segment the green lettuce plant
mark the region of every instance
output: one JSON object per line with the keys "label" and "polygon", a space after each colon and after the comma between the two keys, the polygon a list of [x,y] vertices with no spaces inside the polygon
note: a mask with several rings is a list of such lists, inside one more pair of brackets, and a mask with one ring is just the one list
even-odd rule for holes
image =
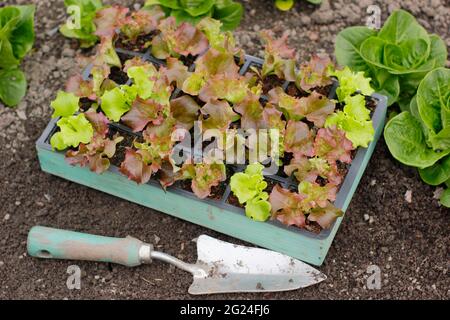
{"label": "green lettuce plant", "polygon": [[34,25],[34,21],[35,5],[24,5],[22,6],[9,6],[0,8],[0,99],[6,106],[13,107],[20,103],[26,93],[27,84],[26,77],[19,67],[22,60],[32,48],[35,40]]}
{"label": "green lettuce plant", "polygon": [[[295,2],[294,0],[275,0],[275,7],[282,11],[287,11],[291,9],[294,6]],[[319,4],[323,1],[321,0],[306,0],[309,2],[315,4]]]}
{"label": "green lettuce plant", "polygon": [[447,188],[440,197],[441,204],[450,207],[449,195],[450,175],[450,69],[444,68],[439,68],[430,72],[420,83],[417,94],[411,102],[410,111],[405,111],[391,119],[386,126],[384,134],[389,150],[396,159],[404,164],[418,168],[420,175],[425,182],[431,185],[440,185],[445,184]]}
{"label": "green lettuce plant", "polygon": [[64,3],[68,10],[68,13],[72,15],[70,20],[69,18],[65,24],[60,27],[60,31],[65,37],[79,39],[81,48],[87,48],[96,44],[99,38],[95,35],[96,27],[94,22],[98,11],[103,8],[102,0],[64,0]]}
{"label": "green lettuce plant", "polygon": [[241,4],[232,0],[147,0],[145,4],[146,7],[157,5],[161,6],[165,12],[167,16],[171,16],[175,17],[178,23],[187,22],[194,24],[194,25],[201,21],[203,18],[210,17],[221,21],[223,25],[222,30],[233,30],[238,27],[242,18],[244,10]]}
{"label": "green lettuce plant", "polygon": [[429,34],[416,20],[412,15],[402,9],[393,12],[379,31],[360,26],[346,28],[338,34],[336,41],[335,54],[338,63],[343,66],[349,66],[352,70],[364,72],[366,76],[370,77],[373,88],[378,92],[387,96],[389,106],[398,101],[403,110],[407,109],[415,93],[420,82],[428,72],[436,68],[444,66],[447,58],[447,49],[444,41],[434,34]]}
{"label": "green lettuce plant", "polygon": [[263,173],[264,167],[261,163],[257,163],[247,166],[245,172],[238,172],[231,177],[230,184],[231,190],[238,199],[240,204],[245,204],[245,210],[247,217],[248,217],[256,221],[266,221],[270,216],[271,206],[268,200],[269,196],[267,192],[263,191],[267,188],[267,183],[264,179]]}

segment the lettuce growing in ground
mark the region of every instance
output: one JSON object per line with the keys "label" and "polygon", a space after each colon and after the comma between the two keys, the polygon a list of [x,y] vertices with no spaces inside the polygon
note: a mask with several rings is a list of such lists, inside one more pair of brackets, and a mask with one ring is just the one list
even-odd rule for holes
{"label": "lettuce growing in ground", "polygon": [[267,201],[269,197],[268,193],[263,191],[267,188],[267,182],[265,182],[263,174],[264,166],[258,163],[247,166],[246,171],[234,174],[231,178],[230,183],[231,190],[238,199],[240,204],[245,204],[245,212],[248,217],[256,221],[266,221],[270,216],[271,206],[269,202]]}
{"label": "lettuce growing in ground", "polygon": [[340,32],[336,39],[335,55],[338,63],[343,66],[349,66],[352,70],[364,72],[366,76],[370,77],[372,86],[380,93],[387,96],[389,105],[398,102],[403,110],[407,110],[411,100],[414,95],[421,80],[428,72],[436,68],[444,66],[447,58],[447,49],[444,41],[434,34],[429,34],[416,20],[412,15],[402,9],[393,12],[379,32],[365,27],[349,27]]}
{"label": "lettuce growing in ground", "polygon": [[217,20],[220,20],[223,25],[223,30],[233,30],[239,25],[243,14],[243,8],[241,4],[235,1],[229,0],[196,0],[192,1],[180,0],[147,0],[144,6],[151,6],[158,5],[162,7],[167,16],[171,16],[175,17],[178,23],[187,22],[194,24],[196,24],[206,17],[211,17]]}
{"label": "lettuce growing in ground", "polygon": [[65,37],[78,39],[82,48],[87,48],[95,45],[99,38],[95,35],[96,27],[94,21],[96,17],[97,11],[103,8],[102,0],[63,0],[68,12],[71,16],[64,25],[61,26],[60,31]]}
{"label": "lettuce growing in ground", "polygon": [[[445,68],[439,68],[432,71],[421,81],[415,98],[411,101],[410,112],[406,111],[394,117],[386,126],[384,134],[389,150],[396,159],[404,164],[418,168],[422,179],[427,183],[433,185],[449,184],[450,174],[449,160],[450,156],[450,70]],[[448,206],[448,188],[441,197],[441,204]]]}
{"label": "lettuce growing in ground", "polygon": [[22,60],[32,48],[35,40],[34,25],[34,21],[35,5],[25,5],[23,6],[9,6],[0,8],[0,101],[7,106],[12,107],[18,105],[25,95],[27,86],[26,77],[19,67]]}

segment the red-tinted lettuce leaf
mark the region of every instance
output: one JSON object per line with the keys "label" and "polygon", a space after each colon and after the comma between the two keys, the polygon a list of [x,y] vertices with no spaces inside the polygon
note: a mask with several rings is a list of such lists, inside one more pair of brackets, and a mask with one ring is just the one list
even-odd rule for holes
{"label": "red-tinted lettuce leaf", "polygon": [[120,172],[125,175],[131,180],[139,184],[147,183],[150,179],[153,173],[158,171],[160,167],[161,163],[161,159],[158,157],[155,158],[153,154],[149,150],[145,149],[140,149],[136,150],[132,148],[126,148],[125,160],[121,163]]}
{"label": "red-tinted lettuce leaf", "polygon": [[285,32],[281,38],[276,39],[271,31],[265,30],[261,32],[261,36],[265,44],[265,58],[262,70],[262,76],[265,77],[269,75],[274,74],[283,79],[290,81],[295,81],[295,50],[288,47],[287,42],[288,34]]}
{"label": "red-tinted lettuce leaf", "polygon": [[162,124],[163,119],[163,114],[164,106],[151,99],[145,100],[137,98],[133,103],[130,111],[122,117],[122,121],[135,132],[139,132],[143,130],[150,122],[156,125]]}
{"label": "red-tinted lettuce leaf", "polygon": [[326,206],[322,208],[316,208],[312,209],[307,219],[310,221],[316,222],[324,229],[326,229],[330,228],[334,221],[339,217],[343,215],[343,211],[339,209],[329,202],[328,202]]}
{"label": "red-tinted lettuce leaf", "polygon": [[239,116],[235,113],[229,104],[225,101],[212,100],[201,108],[201,113],[203,117],[202,125],[204,130],[212,129],[225,130],[229,127],[232,122],[236,120]]}
{"label": "red-tinted lettuce leaf", "polygon": [[290,120],[287,125],[287,126],[284,138],[284,143],[285,151],[293,153],[297,156],[305,155],[310,157],[314,155],[313,145],[314,139],[313,132],[311,131],[306,123],[299,121],[294,121]]}
{"label": "red-tinted lettuce leaf", "polygon": [[335,102],[320,94],[314,91],[307,97],[300,98],[301,109],[301,113],[305,116],[308,121],[313,122],[315,126],[320,128],[324,126],[327,117],[333,113],[335,108]]}
{"label": "red-tinted lettuce leaf", "polygon": [[244,129],[258,129],[264,127],[263,114],[264,110],[260,102],[260,96],[256,94],[249,92],[244,100],[234,105],[234,110],[241,115],[241,127]]}
{"label": "red-tinted lettuce leaf", "polygon": [[179,179],[192,179],[192,190],[198,198],[203,199],[208,197],[211,193],[211,189],[216,186],[218,186],[221,182],[226,180],[226,172],[225,165],[216,163],[208,164],[204,163],[198,164],[193,164],[189,162],[184,164],[179,175]]}
{"label": "red-tinted lettuce leaf", "polygon": [[149,125],[143,133],[144,138],[147,143],[150,144],[154,153],[159,155],[162,158],[166,158],[171,154],[174,143],[172,135],[176,129],[175,127],[176,121],[173,117],[169,117],[164,120],[160,125]]}
{"label": "red-tinted lettuce leaf", "polygon": [[285,189],[278,185],[276,185],[273,189],[270,195],[269,199],[272,209],[272,218],[276,219],[282,223],[288,226],[294,225],[300,228],[305,227],[306,223],[306,219],[303,211],[301,207],[301,204],[303,200],[303,196]]}
{"label": "red-tinted lettuce leaf", "polygon": [[336,163],[329,163],[324,159],[317,157],[309,158],[302,156],[300,157],[296,157],[291,160],[290,164],[284,167],[284,172],[289,176],[293,174],[299,182],[306,181],[312,182],[316,182],[317,178],[320,177],[326,180],[335,185],[339,185],[342,181],[342,177],[338,172]]}
{"label": "red-tinted lettuce leaf", "polygon": [[205,35],[198,29],[192,25],[185,22],[178,26],[174,17],[169,17],[169,18],[162,20],[159,25],[159,29],[161,30],[161,34],[155,37],[152,42],[152,52],[155,57],[162,59],[172,56],[178,55],[187,56],[189,55],[196,56],[204,52],[208,47],[208,41]]}
{"label": "red-tinted lettuce leaf", "polygon": [[108,134],[110,121],[108,119],[102,112],[98,112],[92,109],[91,109],[84,113],[86,118],[91,124],[94,130],[97,135],[100,135],[100,137],[104,137]]}
{"label": "red-tinted lettuce leaf", "polygon": [[90,144],[80,144],[78,150],[69,150],[66,154],[66,162],[72,165],[79,165],[83,167],[89,165],[90,170],[98,174],[100,174],[108,170],[110,166],[110,161],[109,159],[113,157],[116,151],[116,145],[124,139],[116,133],[113,139],[105,138],[98,134],[93,137],[93,138]]}
{"label": "red-tinted lettuce leaf", "polygon": [[244,100],[248,93],[248,83],[244,77],[233,78],[229,78],[224,74],[214,76],[207,81],[205,86],[200,90],[199,97],[202,101],[207,102],[212,100],[223,99],[228,101],[233,104],[239,103]]}
{"label": "red-tinted lettuce leaf", "polygon": [[283,113],[288,120],[301,120],[304,118],[304,114],[301,101],[297,98],[293,97],[289,95],[280,87],[276,87],[269,92],[269,102],[277,106]]}
{"label": "red-tinted lettuce leaf", "polygon": [[328,205],[328,200],[333,201],[336,199],[337,187],[333,184],[329,183],[324,186],[322,186],[316,183],[307,181],[302,181],[299,185],[299,194],[303,196],[302,207],[305,212],[309,212],[311,209],[319,207],[324,208]]}
{"label": "red-tinted lettuce leaf", "polygon": [[345,132],[333,126],[329,128],[323,128],[318,131],[314,144],[314,154],[317,156],[328,160],[329,163],[333,163],[338,160],[345,163],[351,163],[351,152],[354,148],[352,142],[345,137]]}
{"label": "red-tinted lettuce leaf", "polygon": [[130,9],[118,6],[110,6],[112,7],[107,7],[98,11],[95,21],[96,29],[95,35],[102,37],[111,38],[116,34],[116,29],[121,27],[126,19],[126,16],[129,10]]}
{"label": "red-tinted lettuce leaf", "polygon": [[208,78],[215,75],[224,75],[229,78],[238,78],[239,72],[239,66],[236,64],[234,55],[228,52],[222,52],[217,50],[211,47],[207,52],[196,60],[196,73],[201,74],[205,77]]}
{"label": "red-tinted lettuce leaf", "polygon": [[95,100],[97,99],[97,95],[95,93],[93,89],[93,82],[88,80],[83,80],[83,77],[79,74],[77,74],[69,78],[67,82],[66,81],[66,86],[65,91],[71,93],[72,93],[81,98],[85,97],[90,99],[91,100]]}
{"label": "red-tinted lettuce leaf", "polygon": [[282,119],[282,112],[281,112],[273,105],[269,103],[268,103],[264,106],[263,115],[263,120],[264,124],[263,128],[268,129],[278,129],[280,133],[280,137],[284,136],[285,132],[286,123],[287,122]]}
{"label": "red-tinted lettuce leaf", "polygon": [[142,9],[134,12],[129,16],[125,20],[121,27],[121,31],[126,37],[128,39],[132,41],[136,41],[139,36],[146,35],[158,29],[159,21],[166,15],[157,5],[150,10],[146,9]]}
{"label": "red-tinted lettuce leaf", "polygon": [[185,81],[190,75],[191,74],[188,70],[188,67],[183,64],[182,62],[175,58],[171,57],[167,58],[167,66],[163,71],[164,74],[167,78],[169,83],[171,84],[175,82],[177,87],[181,89],[182,88]]}
{"label": "red-tinted lettuce leaf", "polygon": [[329,75],[329,70],[334,66],[329,56],[325,54],[319,54],[311,57],[310,61],[303,63],[300,67],[300,71],[297,75],[296,80],[296,85],[298,88],[308,92],[312,89],[318,87],[323,87],[331,84],[332,82],[331,78]]}
{"label": "red-tinted lettuce leaf", "polygon": [[198,120],[199,113],[200,107],[196,101],[192,97],[184,95],[170,102],[172,115],[177,121],[177,126],[183,128],[184,128],[188,131],[192,129],[194,125],[194,122]]}

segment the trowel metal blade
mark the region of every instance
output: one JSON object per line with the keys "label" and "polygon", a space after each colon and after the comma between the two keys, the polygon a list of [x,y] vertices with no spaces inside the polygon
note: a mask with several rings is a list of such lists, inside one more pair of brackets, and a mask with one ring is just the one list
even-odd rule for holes
{"label": "trowel metal blade", "polygon": [[300,261],[279,253],[268,250],[235,245],[203,235],[198,238],[197,243],[198,258],[197,265],[206,271],[201,275],[194,276],[194,281],[189,289],[189,293],[195,295],[202,294],[244,292],[272,292],[294,290],[316,284],[326,279],[324,274],[310,266]]}

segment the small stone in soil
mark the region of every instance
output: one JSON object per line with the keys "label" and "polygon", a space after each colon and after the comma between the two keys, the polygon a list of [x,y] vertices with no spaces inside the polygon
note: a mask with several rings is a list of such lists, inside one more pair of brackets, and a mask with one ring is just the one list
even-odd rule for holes
{"label": "small stone in soil", "polygon": [[10,219],[10,214],[6,214],[4,217],[4,220],[7,221]]}

